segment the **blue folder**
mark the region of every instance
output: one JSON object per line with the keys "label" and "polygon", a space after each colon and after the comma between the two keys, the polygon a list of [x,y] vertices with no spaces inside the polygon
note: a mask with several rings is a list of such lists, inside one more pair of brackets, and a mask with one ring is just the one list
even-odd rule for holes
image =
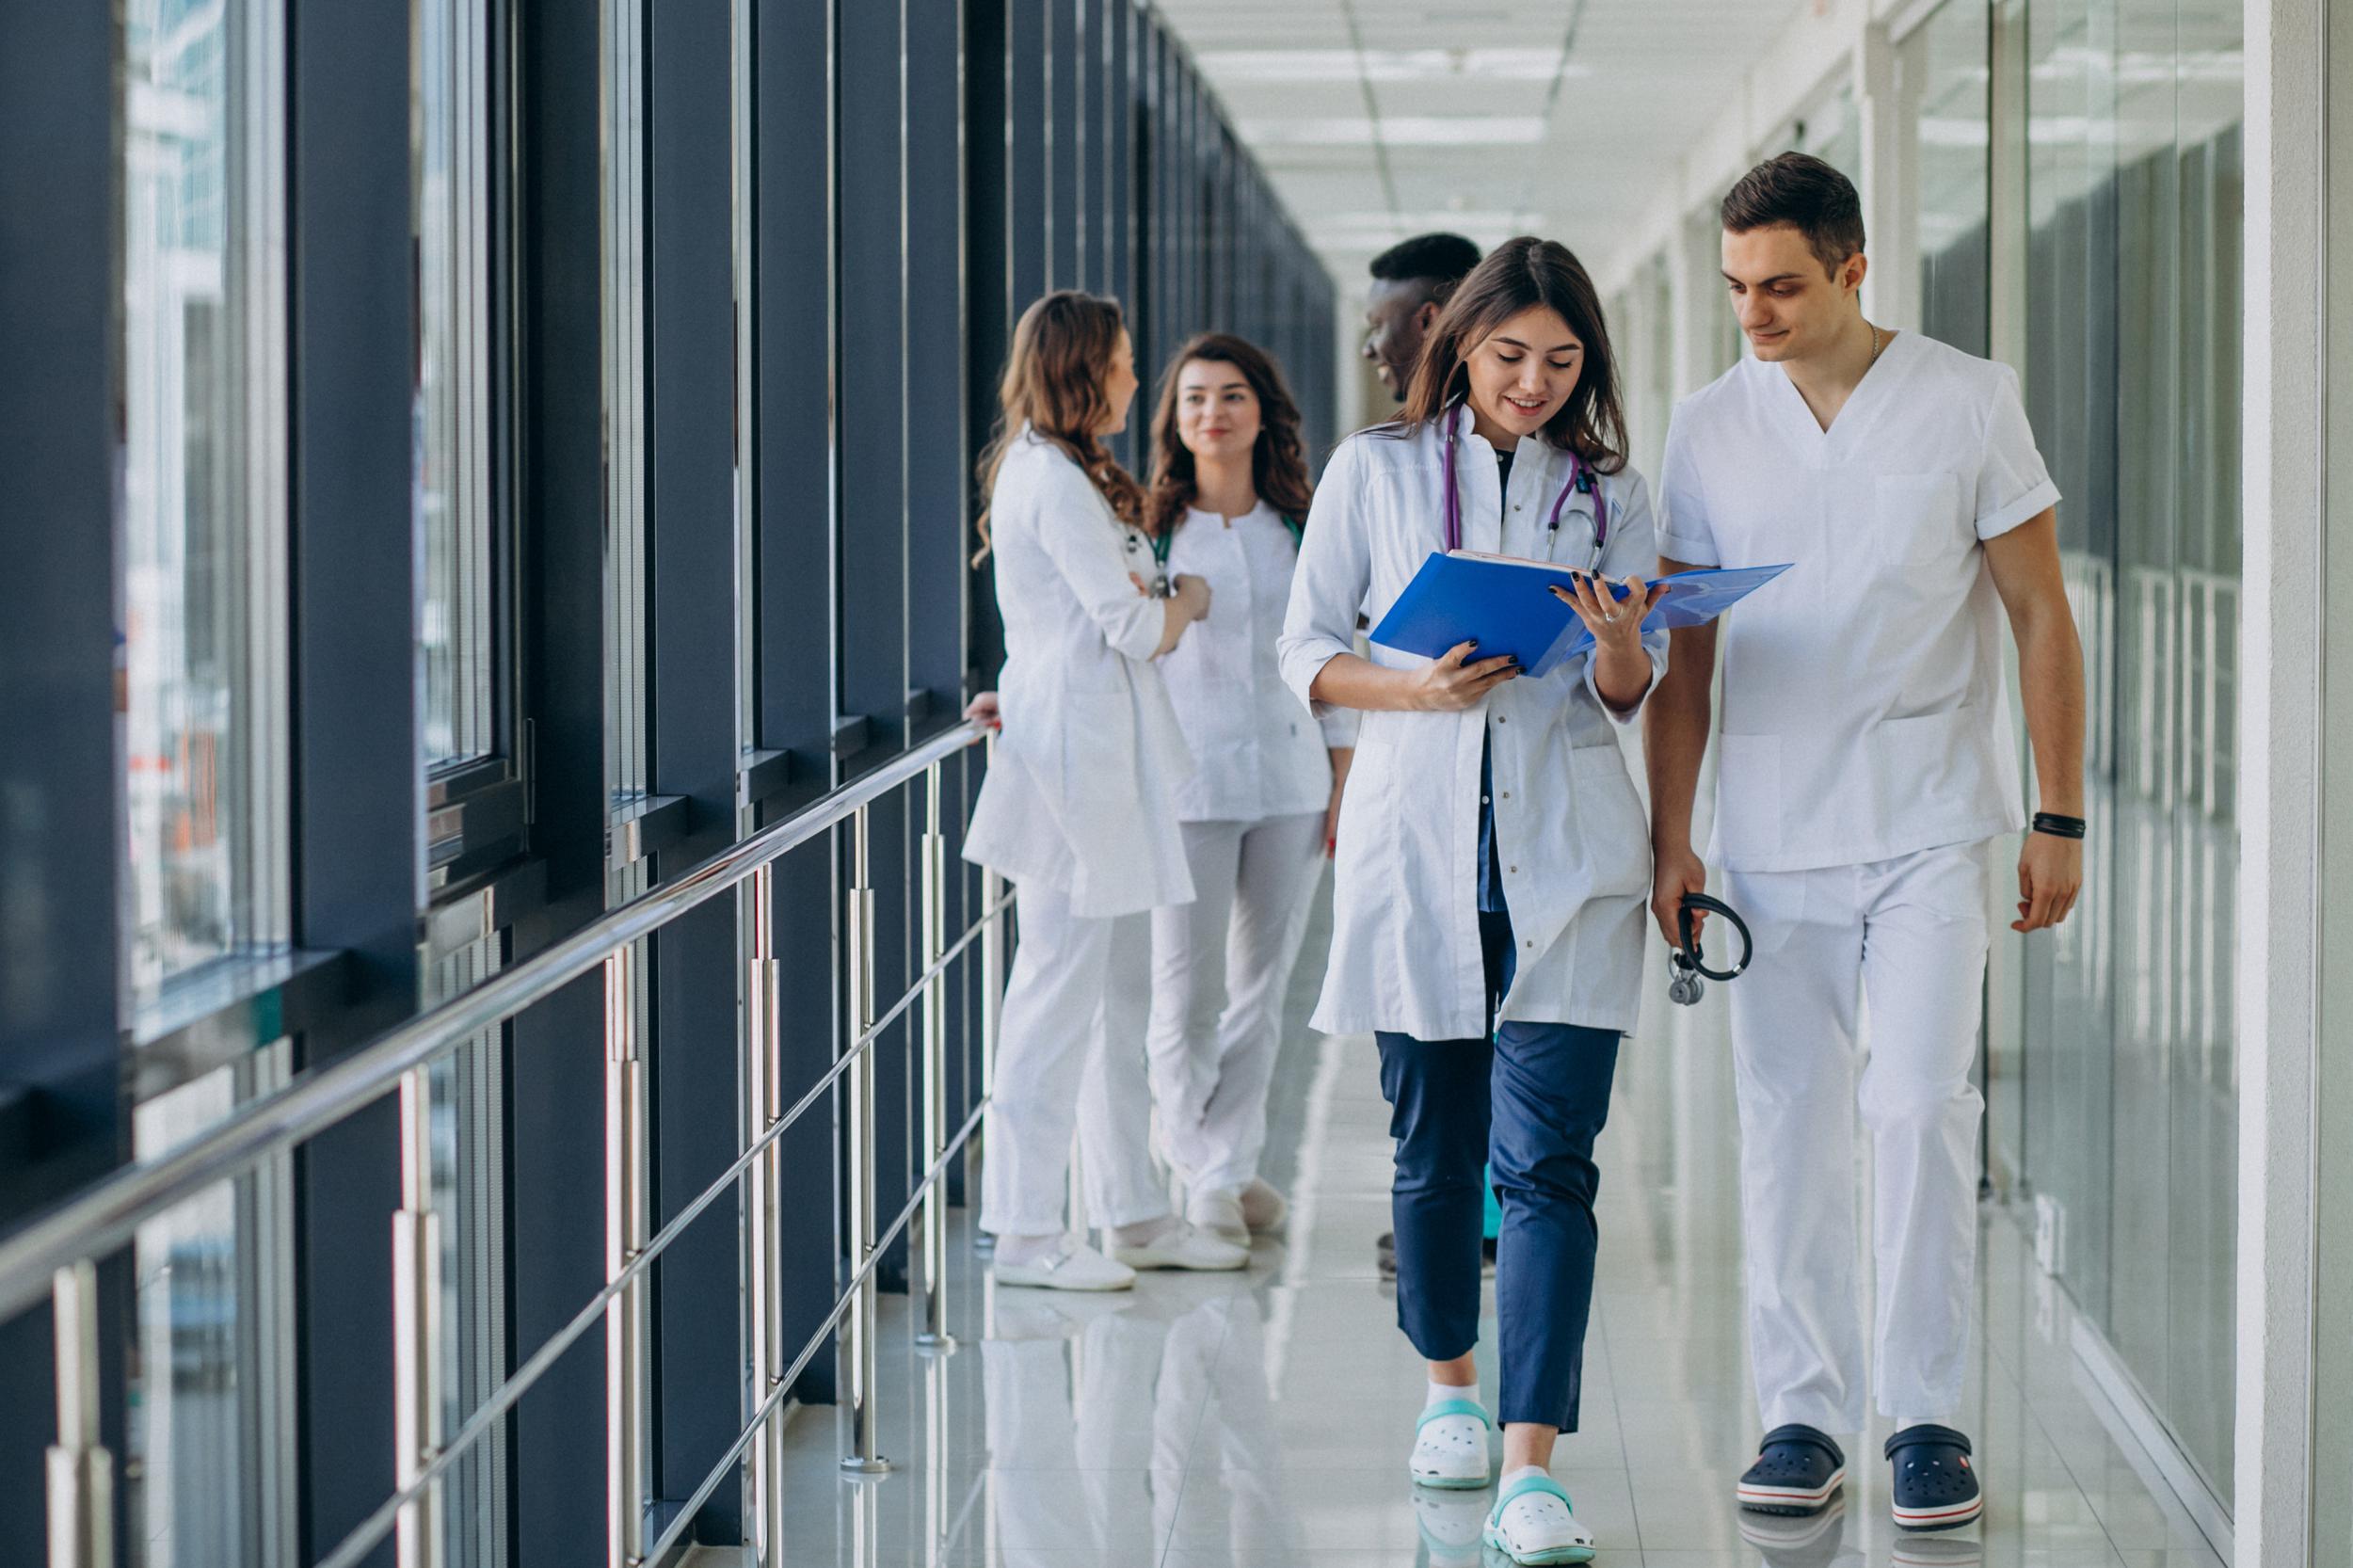
{"label": "blue folder", "polygon": [[[1549,592],[1555,583],[1567,586],[1577,573],[1563,566],[1466,552],[1433,552],[1369,636],[1371,642],[1436,659],[1460,643],[1476,640],[1475,661],[1509,654],[1518,657],[1525,676],[1543,678],[1567,657],[1590,648],[1593,639],[1571,606]],[[1686,571],[1657,580],[1672,586],[1643,621],[1644,632],[1702,624],[1789,568],[1785,565]],[[1612,592],[1622,600],[1627,592],[1623,584],[1611,584]]]}

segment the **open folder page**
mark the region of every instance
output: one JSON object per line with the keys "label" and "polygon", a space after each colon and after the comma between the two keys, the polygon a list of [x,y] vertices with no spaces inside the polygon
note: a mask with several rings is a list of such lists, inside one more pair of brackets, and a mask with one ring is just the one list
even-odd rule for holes
{"label": "open folder page", "polygon": [[[1569,585],[1579,572],[1563,565],[1459,550],[1449,553],[1433,552],[1369,636],[1383,646],[1435,659],[1465,641],[1477,642],[1476,660],[1513,654],[1528,676],[1543,678],[1564,659],[1592,646],[1593,639],[1571,605],[1552,595],[1553,584]],[[1670,589],[1643,620],[1644,632],[1705,623],[1788,569],[1787,563],[1762,567],[1693,570],[1660,578]],[[1611,591],[1622,600],[1629,592],[1623,584],[1611,584]]]}

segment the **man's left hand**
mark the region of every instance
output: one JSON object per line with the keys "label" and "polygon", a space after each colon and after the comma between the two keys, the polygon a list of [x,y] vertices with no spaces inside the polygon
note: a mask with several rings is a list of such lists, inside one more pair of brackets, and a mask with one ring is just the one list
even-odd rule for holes
{"label": "man's left hand", "polygon": [[2022,934],[2056,927],[2065,920],[2076,902],[2082,884],[2083,841],[2033,831],[2027,832],[2018,865],[2020,919],[2012,922],[2011,929]]}

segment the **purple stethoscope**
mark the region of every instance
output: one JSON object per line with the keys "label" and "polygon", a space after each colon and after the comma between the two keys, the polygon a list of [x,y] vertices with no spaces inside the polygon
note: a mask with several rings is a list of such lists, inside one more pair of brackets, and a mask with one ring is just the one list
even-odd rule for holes
{"label": "purple stethoscope", "polygon": [[[1572,491],[1583,490],[1592,496],[1594,515],[1593,554],[1587,570],[1598,574],[1608,540],[1609,527],[1606,502],[1593,473],[1574,451],[1569,453],[1569,474],[1547,518],[1547,534],[1557,534],[1562,510]],[[1446,411],[1443,448],[1443,494],[1442,512],[1447,550],[1450,552],[1462,548],[1463,528],[1457,473],[1458,427],[1463,405],[1458,402]]]}

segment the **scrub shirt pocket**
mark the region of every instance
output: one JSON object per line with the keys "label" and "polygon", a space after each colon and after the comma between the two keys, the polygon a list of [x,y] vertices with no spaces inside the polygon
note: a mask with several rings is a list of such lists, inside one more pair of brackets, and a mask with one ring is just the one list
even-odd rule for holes
{"label": "scrub shirt pocket", "polygon": [[1738,845],[1745,856],[1768,856],[1780,853],[1783,837],[1782,741],[1776,734],[1724,734],[1720,737],[1718,807],[1721,820],[1716,832],[1720,842]]}
{"label": "scrub shirt pocket", "polygon": [[1871,733],[1868,751],[1877,808],[1882,821],[1930,820],[1965,812],[1972,801],[1982,797],[1988,768],[1982,737],[1988,728],[1978,707],[1965,706],[1953,711],[1882,721]]}
{"label": "scrub shirt pocket", "polygon": [[1964,517],[1960,479],[1950,473],[1939,473],[1878,476],[1873,485],[1871,532],[1877,556],[1883,562],[1899,565],[1932,561],[1959,552]]}

